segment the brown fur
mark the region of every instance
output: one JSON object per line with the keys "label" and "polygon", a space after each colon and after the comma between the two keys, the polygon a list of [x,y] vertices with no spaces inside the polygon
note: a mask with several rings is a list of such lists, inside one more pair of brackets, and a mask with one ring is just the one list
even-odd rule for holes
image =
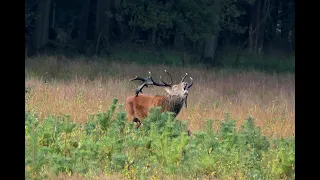
{"label": "brown fur", "polygon": [[[137,123],[136,129],[142,125],[142,119],[149,115],[149,110],[155,107],[160,106],[162,112],[167,111],[176,113],[175,114],[176,117],[181,110],[184,104],[187,106],[188,89],[193,85],[193,81],[191,77],[192,82],[189,86],[184,80],[187,74],[183,77],[180,83],[175,85],[172,85],[172,78],[170,74],[165,70],[165,72],[169,74],[171,78],[171,82],[169,85],[163,81],[161,81],[165,84],[160,84],[153,81],[151,77],[151,72],[149,72],[150,76],[147,78],[143,78],[137,77],[130,80],[139,80],[144,82],[136,91],[136,95],[128,97],[125,104],[126,104],[127,117],[129,122],[133,121]],[[165,96],[161,96],[157,95],[155,96],[149,95],[139,94],[144,86],[148,85],[153,85],[165,87],[164,90],[166,90],[168,94]],[[161,80],[161,75],[160,78]],[[189,135],[189,130],[188,133]]]}
{"label": "brown fur", "polygon": [[127,98],[126,103],[126,108],[128,121],[131,122],[131,121],[138,122],[137,127],[137,128],[141,125],[141,120],[148,116],[149,110],[154,107],[160,106],[162,107],[161,112],[167,111],[174,112],[176,116],[177,115],[178,115],[183,106],[184,100],[184,99],[176,95],[159,96],[159,95],[154,96],[150,95],[139,94],[138,96],[131,96]]}
{"label": "brown fur", "polygon": [[141,120],[141,119],[145,118],[148,114],[149,109],[153,107],[159,106],[162,104],[163,100],[166,97],[160,96],[155,96],[140,94],[137,96],[131,96],[127,98],[126,103],[126,109],[127,113],[128,121],[132,121],[134,118],[135,117]]}

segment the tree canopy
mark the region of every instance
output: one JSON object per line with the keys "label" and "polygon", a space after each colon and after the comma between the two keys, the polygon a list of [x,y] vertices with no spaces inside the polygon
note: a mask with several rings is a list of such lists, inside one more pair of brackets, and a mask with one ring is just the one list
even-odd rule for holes
{"label": "tree canopy", "polygon": [[87,48],[94,47],[96,53],[100,53],[116,44],[123,43],[135,43],[146,44],[151,47],[166,47],[198,54],[210,61],[214,61],[214,53],[217,48],[222,49],[229,46],[237,46],[242,50],[246,49],[251,53],[258,55],[265,51],[275,49],[290,53],[294,51],[295,37],[295,31],[294,27],[295,19],[294,13],[295,1],[291,0],[174,0],[70,0],[66,1],[58,0],[26,0],[25,7],[25,21],[26,43],[29,55],[33,55],[40,50],[51,45],[55,47],[71,47],[83,54]]}

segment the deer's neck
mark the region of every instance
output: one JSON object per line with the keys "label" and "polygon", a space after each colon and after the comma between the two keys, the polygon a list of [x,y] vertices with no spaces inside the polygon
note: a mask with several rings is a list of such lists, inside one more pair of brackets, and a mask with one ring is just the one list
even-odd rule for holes
{"label": "deer's neck", "polygon": [[163,110],[173,112],[177,115],[178,115],[182,108],[185,100],[186,99],[179,96],[173,95],[168,95],[165,99],[163,103]]}

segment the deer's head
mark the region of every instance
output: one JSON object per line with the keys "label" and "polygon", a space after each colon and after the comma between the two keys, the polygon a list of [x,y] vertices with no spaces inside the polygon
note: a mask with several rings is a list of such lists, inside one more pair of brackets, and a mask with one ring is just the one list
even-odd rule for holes
{"label": "deer's head", "polygon": [[135,77],[135,78],[130,80],[130,81],[137,80],[143,81],[143,84],[138,87],[136,91],[136,95],[137,97],[140,92],[142,93],[142,90],[145,86],[152,85],[164,87],[164,88],[168,94],[168,97],[171,98],[179,100],[184,101],[186,107],[187,107],[187,103],[188,91],[192,86],[193,84],[193,80],[191,76],[190,78],[191,82],[190,84],[184,81],[186,77],[188,74],[186,73],[183,77],[179,84],[172,85],[172,78],[171,74],[167,71],[165,69],[165,71],[170,77],[171,81],[169,84],[162,80],[160,75],[160,80],[161,80],[163,84],[154,82],[151,76],[151,72],[149,72],[149,77],[145,78]]}

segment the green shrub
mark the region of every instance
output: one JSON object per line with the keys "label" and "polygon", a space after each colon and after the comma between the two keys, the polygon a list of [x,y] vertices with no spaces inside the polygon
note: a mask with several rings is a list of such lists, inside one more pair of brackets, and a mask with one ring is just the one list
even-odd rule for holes
{"label": "green shrub", "polygon": [[206,127],[204,131],[193,132],[192,138],[187,135],[187,124],[174,118],[172,113],[161,113],[161,108],[157,107],[151,110],[150,116],[145,119],[141,128],[135,129],[132,123],[126,124],[126,113],[122,110],[114,115],[117,102],[116,98],[106,112],[91,116],[87,123],[83,125],[71,122],[68,116],[58,117],[50,116],[40,122],[35,114],[26,111],[25,122],[26,157],[25,162],[27,179],[47,179],[49,174],[54,174],[64,173],[69,175],[76,173],[83,176],[105,174],[119,173],[124,175],[128,178],[135,178],[144,179],[152,176],[167,177],[179,176],[187,179],[211,177],[222,179],[233,177],[244,179],[291,179],[295,177],[295,149],[294,138],[278,139],[273,140],[261,135],[260,130],[254,123],[254,118],[248,118],[237,132],[234,120],[227,116],[220,123],[219,131],[213,131],[213,120],[205,120]]}

